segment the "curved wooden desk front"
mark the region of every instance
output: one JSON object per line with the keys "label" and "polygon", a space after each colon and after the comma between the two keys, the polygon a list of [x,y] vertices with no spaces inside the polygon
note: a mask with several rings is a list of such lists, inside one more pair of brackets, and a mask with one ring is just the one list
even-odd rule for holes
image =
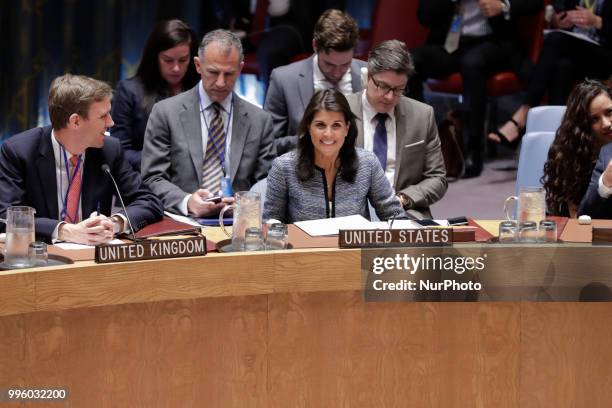
{"label": "curved wooden desk front", "polygon": [[0,273],[0,386],[63,387],[70,389],[69,404],[52,406],[285,407],[520,407],[607,406],[612,399],[612,348],[612,307],[608,304],[548,303],[365,303],[360,292],[360,251],[329,249],[228,255],[212,253],[205,257],[99,265],[84,261],[71,266]]}

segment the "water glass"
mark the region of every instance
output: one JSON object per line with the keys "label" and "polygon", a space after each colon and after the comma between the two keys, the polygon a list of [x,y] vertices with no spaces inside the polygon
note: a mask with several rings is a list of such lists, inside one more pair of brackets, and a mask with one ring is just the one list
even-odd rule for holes
{"label": "water glass", "polygon": [[275,223],[270,225],[269,225],[267,234],[266,239],[266,249],[273,250],[286,249],[288,241],[288,233],[287,226],[282,223]]}
{"label": "water glass", "polygon": [[47,244],[40,241],[36,241],[29,244],[28,252],[28,256],[31,263],[35,266],[46,266],[48,263],[48,255]]}
{"label": "water glass", "polygon": [[519,238],[520,242],[525,243],[536,243],[538,240],[538,235],[539,235],[536,222],[532,221],[524,221],[519,224]]}
{"label": "water glass", "polygon": [[264,249],[262,232],[261,228],[255,227],[250,227],[245,230],[244,247],[244,251],[259,251]]}
{"label": "water glass", "polygon": [[539,236],[540,242],[547,243],[553,243],[557,242],[557,226],[554,220],[542,220],[539,225],[540,232]]}
{"label": "water glass", "polygon": [[518,241],[517,230],[517,223],[514,221],[502,221],[499,225],[499,232],[498,239],[500,243],[513,243]]}

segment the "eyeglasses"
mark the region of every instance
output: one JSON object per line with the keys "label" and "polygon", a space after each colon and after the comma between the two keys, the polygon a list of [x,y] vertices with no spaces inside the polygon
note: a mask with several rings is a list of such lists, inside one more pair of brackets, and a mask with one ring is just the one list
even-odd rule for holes
{"label": "eyeglasses", "polygon": [[384,95],[387,95],[390,91],[392,92],[394,96],[402,96],[404,93],[406,86],[406,85],[399,87],[392,87],[385,83],[381,81],[377,81],[374,77],[371,76],[370,78],[374,84],[377,89]]}

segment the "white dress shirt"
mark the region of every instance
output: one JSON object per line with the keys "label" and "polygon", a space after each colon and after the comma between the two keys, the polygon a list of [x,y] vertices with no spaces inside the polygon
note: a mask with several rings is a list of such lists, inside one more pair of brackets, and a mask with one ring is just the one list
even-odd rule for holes
{"label": "white dress shirt", "polygon": [[[229,177],[230,171],[230,151],[232,131],[233,126],[232,121],[233,112],[232,103],[233,93],[230,93],[224,100],[219,103],[221,107],[221,114],[225,136],[225,146],[224,163],[225,175]],[[213,102],[203,88],[201,80],[198,85],[198,90],[200,105],[200,118],[202,138],[203,154],[205,160],[208,140],[208,128],[210,127],[214,113],[214,109],[212,106]],[[188,208],[187,204],[192,194],[188,194],[184,198],[180,205],[180,209],[183,215],[188,215]],[[216,194],[216,192],[211,193]]]}
{"label": "white dress shirt", "polygon": [[[385,174],[391,186],[394,186],[394,182],[396,163],[396,120],[393,111],[389,113],[385,123],[387,134],[387,164],[385,169]],[[364,149],[373,152],[374,144],[374,134],[378,122],[375,117],[377,113],[369,103],[366,96],[366,92],[365,89],[362,93],[363,119],[364,137]]]}
{"label": "white dress shirt", "polygon": [[313,61],[313,76],[314,90],[317,91],[322,90],[331,89],[336,87],[341,92],[346,95],[347,94],[353,93],[351,72],[350,65],[349,67],[337,85],[337,86],[328,81],[320,69],[318,63],[318,55],[315,54]]}

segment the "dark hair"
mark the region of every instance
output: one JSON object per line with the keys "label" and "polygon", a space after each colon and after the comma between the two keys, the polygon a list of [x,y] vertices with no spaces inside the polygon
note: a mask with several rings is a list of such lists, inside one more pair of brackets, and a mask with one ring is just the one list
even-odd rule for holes
{"label": "dark hair", "polygon": [[561,125],[557,131],[556,136],[548,152],[548,159],[544,167],[544,174],[541,179],[546,191],[546,199],[548,210],[551,215],[564,215],[569,214],[569,204],[578,206],[588,187],[593,169],[598,156],[601,145],[597,135],[593,133],[590,115],[590,105],[597,96],[605,94],[612,98],[612,90],[601,82],[587,79],[573,90],[568,99],[567,106]]}
{"label": "dark hair", "polygon": [[182,21],[177,19],[161,21],[155,25],[145,44],[141,60],[138,67],[135,77],[139,78],[144,88],[145,94],[143,101],[143,107],[146,112],[150,112],[154,104],[161,99],[170,96],[170,91],[167,83],[162,77],[160,73],[158,58],[159,53],[184,43],[188,43],[190,50],[190,61],[185,75],[182,81],[183,89],[188,89],[194,86],[198,82],[199,78],[193,62],[193,57],[196,56],[198,43],[195,33],[187,24]]}
{"label": "dark hair", "polygon": [[302,181],[306,181],[314,176],[314,147],[309,130],[314,117],[317,112],[324,111],[339,112],[343,114],[346,122],[349,126],[347,135],[339,153],[340,166],[339,171],[343,180],[349,182],[353,182],[356,176],[358,165],[358,159],[355,148],[357,133],[355,118],[345,97],[341,92],[333,89],[328,89],[315,92],[306,108],[298,129],[299,138],[297,147],[298,161],[296,168],[298,179]]}
{"label": "dark hair", "polygon": [[333,9],[328,9],[320,16],[314,27],[313,38],[317,48],[317,52],[322,52],[329,53],[330,51],[343,52],[348,51],[355,48],[359,35],[358,25],[354,19],[349,15],[339,10]]}
{"label": "dark hair", "polygon": [[90,107],[93,102],[99,102],[107,98],[112,98],[112,88],[107,83],[88,77],[80,75],[65,74],[54,79],[51,84],[48,97],[48,107],[50,119],[53,129],[59,130],[65,127],[68,123],[70,116],[75,113],[88,120],[88,112]]}
{"label": "dark hair", "polygon": [[415,69],[412,58],[405,43],[398,40],[387,40],[378,44],[369,52],[368,59],[368,75],[370,76],[385,71],[393,71],[399,74],[405,74],[409,79],[413,74]]}

